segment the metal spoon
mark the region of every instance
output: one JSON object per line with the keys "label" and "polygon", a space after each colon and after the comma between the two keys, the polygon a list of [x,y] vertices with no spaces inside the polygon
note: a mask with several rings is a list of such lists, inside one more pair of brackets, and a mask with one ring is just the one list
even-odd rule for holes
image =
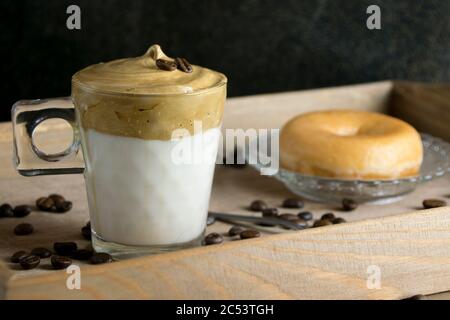
{"label": "metal spoon", "polygon": [[304,228],[290,221],[274,217],[258,217],[242,215],[225,213],[209,212],[209,215],[212,216],[218,220],[229,222],[238,221],[246,221],[250,222],[268,224],[279,225],[284,226],[290,229],[299,230],[304,229]]}

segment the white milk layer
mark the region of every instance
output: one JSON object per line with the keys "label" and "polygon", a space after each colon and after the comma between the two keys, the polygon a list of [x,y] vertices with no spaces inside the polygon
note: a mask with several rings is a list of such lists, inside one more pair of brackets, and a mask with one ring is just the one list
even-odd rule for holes
{"label": "white milk layer", "polygon": [[[126,245],[143,246],[176,244],[188,242],[195,239],[201,235],[205,227],[215,163],[220,136],[220,128],[214,128],[202,133],[182,138],[178,141],[147,140],[106,134],[90,129],[85,132],[87,160],[85,175],[92,226],[94,230],[103,240]],[[202,155],[209,159],[192,163],[188,150],[191,145],[195,149],[191,154]],[[174,158],[174,154],[183,154],[185,159]]]}

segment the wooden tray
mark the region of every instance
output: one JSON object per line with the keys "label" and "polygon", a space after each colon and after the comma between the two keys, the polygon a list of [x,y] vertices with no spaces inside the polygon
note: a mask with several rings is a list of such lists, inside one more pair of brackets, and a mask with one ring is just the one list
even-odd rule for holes
{"label": "wooden tray", "polygon": [[[349,214],[322,204],[307,202],[305,209],[313,211],[316,218],[331,210],[351,223],[294,232],[280,231],[280,235],[266,228],[262,237],[258,239],[239,241],[128,260],[100,266],[78,264],[81,268],[81,290],[68,290],[65,283],[69,275],[64,271],[52,271],[45,259],[39,268],[31,271],[24,271],[9,262],[9,256],[19,249],[29,250],[37,246],[51,247],[54,241],[74,240],[82,247],[90,244],[81,238],[80,229],[89,220],[83,179],[81,175],[22,177],[15,173],[12,164],[11,123],[0,124],[0,203],[31,204],[39,197],[55,192],[61,193],[74,202],[74,208],[67,214],[59,215],[37,211],[22,219],[0,219],[0,297],[10,299],[344,299],[397,299],[419,294],[430,294],[450,289],[450,207],[419,211],[423,199],[433,197],[450,200],[450,175],[423,185],[397,203],[383,206],[363,205]],[[450,140],[450,87],[446,85],[430,85],[388,81],[369,84],[228,99],[223,128],[279,128],[292,116],[306,111],[333,108],[352,108],[389,112],[412,123],[417,129]],[[292,195],[282,184],[274,179],[260,175],[250,168],[235,169],[218,165],[216,172],[210,208],[215,211],[254,214],[244,210],[251,200],[261,199],[278,206],[283,199]],[[369,266],[376,266],[381,272],[381,289],[369,289],[367,283]],[[14,236],[12,230],[19,222],[32,222],[37,232],[25,237]],[[207,230],[225,233],[230,226],[223,223],[216,223]],[[61,140],[67,132],[62,129],[51,142]]]}

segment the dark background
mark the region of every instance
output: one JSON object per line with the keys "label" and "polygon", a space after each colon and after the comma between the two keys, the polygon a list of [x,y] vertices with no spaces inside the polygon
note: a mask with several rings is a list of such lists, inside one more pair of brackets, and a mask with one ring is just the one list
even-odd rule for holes
{"label": "dark background", "polygon": [[[70,76],[78,70],[90,64],[122,57],[142,55],[152,43],[159,43],[169,56],[186,56],[192,63],[216,69],[229,76],[229,96],[233,96],[338,85],[387,79],[405,79],[437,82],[450,80],[450,0],[395,0],[390,1],[362,0],[324,0],[320,1],[282,0],[185,0],[181,1],[161,0],[70,0],[0,0],[1,43],[0,50],[2,83],[1,88],[0,120],[8,120],[11,106],[16,100],[70,95]],[[82,30],[69,31],[66,27],[66,7],[71,4],[78,4],[81,8]],[[366,26],[366,9],[371,4],[380,5],[382,13],[382,30],[368,30]]]}

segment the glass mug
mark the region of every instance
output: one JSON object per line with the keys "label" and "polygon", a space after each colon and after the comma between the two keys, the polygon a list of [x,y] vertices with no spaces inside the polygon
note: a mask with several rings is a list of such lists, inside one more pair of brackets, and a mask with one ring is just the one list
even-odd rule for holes
{"label": "glass mug", "polygon": [[[80,173],[84,173],[92,232],[92,244],[96,251],[109,253],[117,257],[133,256],[172,250],[200,245],[205,231],[211,189],[217,151],[220,143],[220,128],[226,93],[226,79],[211,87],[190,93],[154,94],[115,93],[90,88],[72,79],[72,98],[24,101],[17,102],[12,109],[15,166],[19,173],[26,176]],[[52,118],[62,118],[71,124],[74,133],[72,143],[65,151],[49,154],[39,149],[33,138],[33,131],[44,121]],[[189,145],[200,145],[202,154],[213,161],[176,161],[176,148],[182,142]],[[189,135],[170,137],[167,133],[169,128],[174,130],[188,126],[191,130],[198,117],[201,111],[204,125]],[[149,138],[141,131],[142,127],[149,131]],[[189,111],[179,115],[179,107]],[[163,105],[164,112],[157,111]]]}

